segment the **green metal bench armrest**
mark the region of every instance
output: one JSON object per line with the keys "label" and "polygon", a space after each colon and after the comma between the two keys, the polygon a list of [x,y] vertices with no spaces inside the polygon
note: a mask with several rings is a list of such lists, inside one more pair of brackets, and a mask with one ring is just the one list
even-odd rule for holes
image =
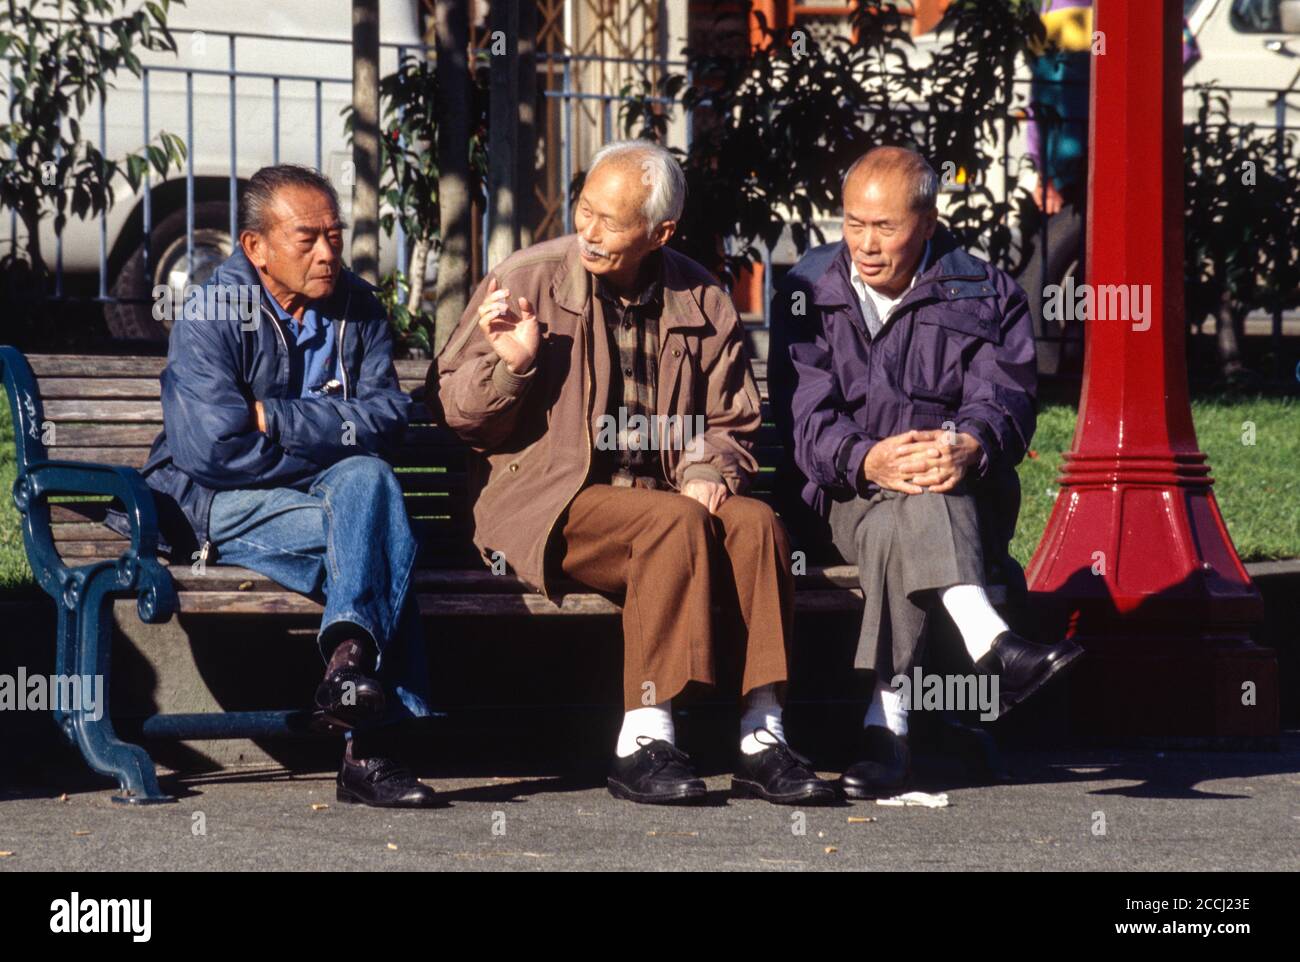
{"label": "green metal bench armrest", "polygon": [[33,571],[44,590],[66,606],[74,608],[79,587],[91,570],[109,563],[104,561],[71,569],[60,558],[52,535],[49,499],[51,495],[91,495],[110,496],[121,502],[131,528],[131,543],[116,560],[117,590],[136,592],[140,618],[149,624],[167,620],[176,608],[175,588],[170,573],[157,560],[158,524],[152,492],[136,469],[84,462],[44,461],[28,465],[19,475],[14,486],[14,501],[21,515],[24,541]]}
{"label": "green metal bench armrest", "polygon": [[[42,588],[66,608],[75,609],[88,579],[111,565],[116,567],[114,590],[137,592],[137,609],[145,622],[165,621],[176,609],[175,588],[169,572],[157,561],[158,521],[152,493],[137,470],[93,463],[49,460],[43,436],[45,421],[37,382],[22,352],[8,345],[0,347],[0,373],[3,377],[13,419],[17,467],[13,497],[20,514],[25,547],[34,576]],[[131,544],[114,562],[100,561],[74,568],[63,564],[53,538],[49,497],[53,495],[111,496],[122,504],[131,527]]]}

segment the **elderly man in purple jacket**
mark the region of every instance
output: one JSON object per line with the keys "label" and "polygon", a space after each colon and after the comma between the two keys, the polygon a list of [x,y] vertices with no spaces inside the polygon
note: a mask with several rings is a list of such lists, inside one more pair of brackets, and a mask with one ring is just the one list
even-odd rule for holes
{"label": "elderly man in purple jacket", "polygon": [[978,672],[998,680],[998,709],[1005,714],[1083,653],[1073,642],[1039,645],[1012,632],[988,599],[993,586],[1024,590],[1024,573],[1007,552],[1020,504],[1016,469],[1034,432],[1036,413],[1035,347],[1025,294],[1006,274],[958,247],[936,219],[937,176],[920,154],[901,148],[881,146],[860,157],[845,175],[843,241],[808,251],[774,297],[772,389],[776,415],[792,436],[795,463],[804,477],[803,499],[825,518],[839,553],[858,565],[866,605],[854,667],[875,671],[876,686],[865,721],[860,760],[843,773],[842,788],[852,798],[897,795],[911,778],[906,715],[916,705],[907,683],[922,654],[928,619],[950,616]]}

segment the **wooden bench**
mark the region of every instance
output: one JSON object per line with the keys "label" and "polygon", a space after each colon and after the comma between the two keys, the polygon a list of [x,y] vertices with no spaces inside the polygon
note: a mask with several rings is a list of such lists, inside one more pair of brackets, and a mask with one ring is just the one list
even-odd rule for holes
{"label": "wooden bench", "polygon": [[[39,585],[54,598],[58,609],[57,674],[103,675],[106,694],[110,685],[111,600],[134,593],[140,618],[149,623],[165,622],[175,613],[228,618],[318,614],[321,606],[248,569],[214,564],[197,573],[190,564],[169,564],[157,555],[157,519],[149,489],[138,473],[162,424],[159,378],[165,358],[23,354],[11,347],[0,347],[0,364],[13,415],[18,475],[14,490],[28,558]],[[420,549],[414,586],[421,615],[525,615],[550,616],[613,615],[620,611],[617,599],[570,585],[548,599],[509,575],[497,575],[484,566],[471,542],[472,517],[466,489],[466,446],[450,431],[433,423],[422,401],[427,361],[397,361],[402,388],[414,397],[412,420],[396,467]],[[55,708],[55,722],[95,771],[116,778],[123,793],[115,800],[139,803],[171,800],[159,788],[152,759],[143,748],[119,739],[106,709],[97,721],[83,710]],[[153,715],[141,729],[150,738],[192,739],[262,737],[311,731],[311,712],[275,711]],[[862,605],[855,566],[809,566],[797,575],[797,611],[852,611]],[[771,500],[774,471],[782,452],[767,415],[755,451],[763,467],[752,494]],[[133,523],[129,541],[101,523],[111,500],[118,502]],[[766,407],[765,362],[753,364]]]}

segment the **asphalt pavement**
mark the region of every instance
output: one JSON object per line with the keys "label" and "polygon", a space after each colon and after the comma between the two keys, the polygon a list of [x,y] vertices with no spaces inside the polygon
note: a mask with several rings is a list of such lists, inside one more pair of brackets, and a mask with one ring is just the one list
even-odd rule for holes
{"label": "asphalt pavement", "polygon": [[1282,737],[1280,751],[1248,752],[1073,750],[1008,754],[1011,783],[968,787],[927,784],[932,793],[947,792],[947,807],[892,807],[864,801],[834,807],[793,809],[727,798],[728,775],[710,774],[706,804],[685,809],[642,806],[610,798],[597,777],[428,778],[447,806],[427,811],[374,810],[337,803],[331,773],[295,774],[279,768],[250,768],[163,782],[180,797],[175,804],[137,807],[114,804],[111,789],[62,792],[48,786],[0,789],[0,873],[33,870],[246,871],[453,870],[751,870],[755,871],[1034,870],[1300,870],[1300,732]]}

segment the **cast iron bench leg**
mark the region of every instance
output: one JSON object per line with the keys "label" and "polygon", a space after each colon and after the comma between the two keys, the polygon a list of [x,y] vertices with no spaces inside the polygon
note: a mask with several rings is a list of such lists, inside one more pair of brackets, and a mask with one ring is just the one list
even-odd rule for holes
{"label": "cast iron bench leg", "polygon": [[[83,676],[103,675],[103,705],[97,706],[99,717],[79,706],[75,706],[59,722],[92,770],[117,779],[121,794],[113,796],[113,802],[136,804],[172,802],[176,799],[164,793],[159,786],[154,761],[143,747],[121,741],[114,730],[109,711],[111,637],[112,625],[110,592],[119,586],[112,566],[93,571],[84,592],[76,592],[60,606],[60,645],[72,635],[76,638],[76,665],[73,670]],[[73,611],[66,608],[68,600],[75,604]]]}

